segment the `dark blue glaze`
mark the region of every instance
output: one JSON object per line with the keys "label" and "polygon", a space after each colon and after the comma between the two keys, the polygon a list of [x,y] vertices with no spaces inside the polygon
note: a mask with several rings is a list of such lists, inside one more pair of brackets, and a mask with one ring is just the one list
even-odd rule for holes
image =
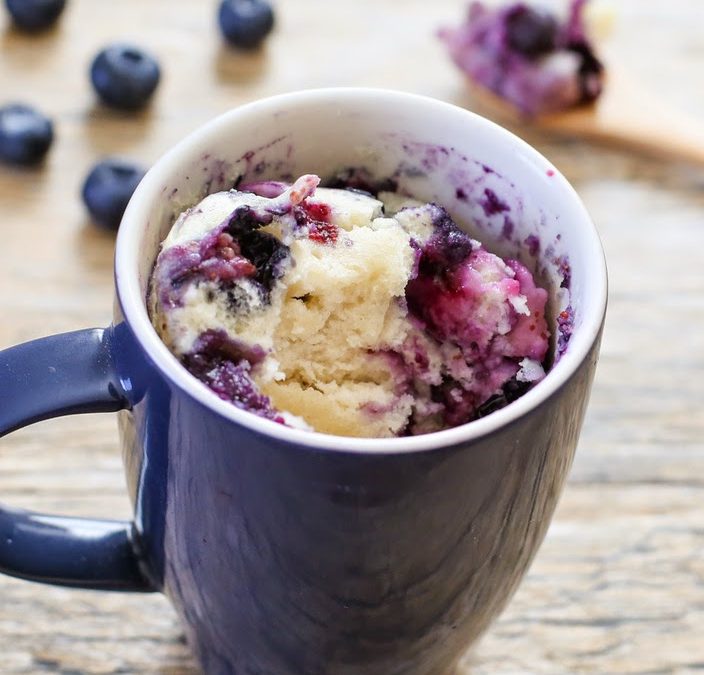
{"label": "dark blue glaze", "polygon": [[100,590],[143,591],[154,590],[141,571],[133,543],[132,526],[126,522],[59,517],[0,507],[0,572],[28,580],[49,583],[56,585]]}
{"label": "dark blue glaze", "polygon": [[93,412],[112,412],[124,408],[127,403],[125,394],[114,370],[110,348],[112,332],[99,329],[87,329],[39,339],[0,351],[0,435],[41,420],[64,415]]}
{"label": "dark blue glaze", "polygon": [[[111,412],[124,408],[128,403],[123,387],[114,370],[112,356],[112,331],[89,329],[40,339],[0,352],[0,436],[37,421],[63,415],[87,412]],[[142,572],[135,551],[132,525],[125,522],[49,516],[0,506],[0,572],[31,580],[85,588],[140,591],[151,590],[151,586]]]}
{"label": "dark blue glaze", "polygon": [[118,418],[129,497],[134,509],[136,531],[149,534],[140,538],[140,551],[150,578],[156,588],[162,589],[165,563],[164,558],[164,522],[167,510],[167,475],[169,463],[169,452],[171,408],[171,391],[166,379],[161,376],[136,341],[131,330],[121,317],[116,317],[116,324],[113,330],[113,353],[130,406],[119,413]]}
{"label": "dark blue glaze", "polygon": [[13,575],[60,584],[98,588],[165,591],[183,620],[189,640],[206,673],[241,675],[438,675],[449,672],[459,657],[501,611],[528,568],[544,536],[573,457],[596,364],[599,340],[563,387],[524,416],[490,434],[462,444],[414,453],[355,454],[338,450],[322,450],[265,436],[226,419],[182,390],[156,368],[119,314],[114,329],[56,336],[0,353],[0,392],[14,392],[0,414],[2,431],[59,413],[118,409],[129,494],[135,509],[135,524],[55,518],[0,509],[0,569]]}
{"label": "dark blue glaze", "polygon": [[[139,539],[149,546],[148,563],[163,565],[163,587],[184,622],[190,642],[206,672],[267,675],[437,675],[446,672],[500,612],[521,580],[544,537],[572,460],[595,367],[597,343],[573,376],[554,396],[512,424],[488,436],[462,445],[409,454],[359,454],[320,450],[273,439],[237,425],[208,408],[167,380],[145,359],[139,368],[141,385],[134,390],[131,411],[122,414],[131,497],[142,517],[138,524]],[[125,323],[115,331],[135,346],[120,348],[121,357],[141,351]],[[120,373],[134,373],[134,366],[117,359]]]}

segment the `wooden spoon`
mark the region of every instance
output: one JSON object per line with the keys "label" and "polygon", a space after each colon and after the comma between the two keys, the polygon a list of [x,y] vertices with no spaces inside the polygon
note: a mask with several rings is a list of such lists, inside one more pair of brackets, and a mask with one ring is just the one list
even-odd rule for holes
{"label": "wooden spoon", "polygon": [[564,112],[547,114],[527,119],[510,104],[486,89],[472,84],[472,96],[492,116],[516,125],[529,125],[537,129],[572,137],[579,137],[635,150],[652,155],[704,164],[704,122],[697,120],[670,106],[627,74],[609,69],[603,93],[595,103],[574,108]]}

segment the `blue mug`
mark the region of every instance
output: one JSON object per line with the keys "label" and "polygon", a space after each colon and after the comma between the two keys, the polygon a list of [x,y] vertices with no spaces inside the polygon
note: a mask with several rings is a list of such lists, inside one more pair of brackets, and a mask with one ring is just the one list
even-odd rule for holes
{"label": "blue mug", "polygon": [[[392,91],[356,89],[329,89],[293,93],[249,104],[208,123],[165,155],[141,182],[126,211],[116,244],[116,299],[113,325],[44,338],[0,352],[0,434],[5,434],[44,418],[84,412],[118,412],[122,451],[134,517],[132,522],[65,518],[0,507],[0,572],[31,580],[81,588],[166,593],[181,618],[190,643],[205,672],[268,675],[434,675],[447,672],[504,607],[527,570],[545,534],[574,456],[595,369],[606,306],[606,269],[598,235],[576,193],[547,160],[512,134],[472,113],[435,100]],[[553,363],[544,381],[504,408],[464,426],[410,438],[378,439],[345,438],[288,428],[238,409],[220,399],[186,371],[160,341],[149,320],[145,302],[151,270],[160,242],[177,215],[207,194],[246,180],[286,178],[307,172],[329,177],[343,167],[364,167],[377,177],[394,175],[403,191],[445,205],[456,220],[495,252],[520,258],[548,288]],[[491,208],[498,195],[503,209]]]}

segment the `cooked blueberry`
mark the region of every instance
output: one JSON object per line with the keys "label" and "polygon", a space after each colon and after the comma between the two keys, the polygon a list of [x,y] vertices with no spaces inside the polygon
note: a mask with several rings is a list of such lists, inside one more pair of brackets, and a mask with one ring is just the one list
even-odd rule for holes
{"label": "cooked blueberry", "polygon": [[282,243],[273,235],[254,230],[240,232],[237,240],[242,254],[256,266],[255,280],[262,285],[266,298],[273,287],[276,280],[280,278],[286,271],[286,264],[290,255],[290,248]]}
{"label": "cooked blueberry", "polygon": [[213,390],[221,399],[230,401],[238,407],[283,424],[283,419],[273,407],[269,398],[260,392],[251,375],[251,367],[262,361],[266,353],[259,345],[250,346],[232,339],[222,330],[206,330],[196,341],[192,352],[183,356],[181,361],[189,371]]}
{"label": "cooked blueberry", "polygon": [[222,34],[232,45],[247,49],[256,48],[272,30],[274,23],[274,15],[271,6],[264,0],[222,0],[219,9],[219,23]]}
{"label": "cooked blueberry", "polygon": [[508,13],[506,19],[507,40],[510,46],[517,51],[529,57],[535,57],[549,52],[555,49],[558,26],[555,17],[547,11],[519,4]]}
{"label": "cooked blueberry", "polygon": [[53,125],[51,120],[33,108],[20,104],[12,104],[0,108],[0,159],[9,163],[21,165],[34,165],[39,163],[45,156],[53,140]]}
{"label": "cooked blueberry", "polygon": [[433,219],[434,231],[422,248],[420,262],[420,271],[427,276],[443,275],[451,272],[471,254],[473,248],[471,238],[456,225],[446,210],[440,207],[436,207],[436,212]]}
{"label": "cooked blueberry", "polygon": [[154,57],[136,46],[125,44],[115,44],[107,47],[97,54],[91,65],[90,74],[93,86],[102,101],[109,106],[127,110],[136,110],[146,105],[156,89],[160,79],[160,68]]}
{"label": "cooked blueberry", "polygon": [[5,3],[15,25],[20,28],[27,31],[39,31],[47,28],[54,24],[62,12],[66,4],[66,0],[5,0]]}
{"label": "cooked blueberry", "polygon": [[504,407],[510,403],[516,400],[528,391],[531,387],[531,383],[521,382],[514,377],[503,385],[501,392],[489,398],[476,409],[476,417],[481,418]]}
{"label": "cooked blueberry", "polygon": [[582,96],[584,102],[594,101],[600,94],[603,86],[603,74],[604,66],[595,55],[591,46],[585,40],[580,41],[573,41],[567,45],[567,49],[578,54],[581,60],[579,71],[579,79]]}
{"label": "cooked blueberry", "polygon": [[367,169],[354,167],[349,167],[340,171],[330,180],[325,182],[325,187],[340,189],[345,189],[357,191],[368,196],[373,196],[383,191],[394,192],[398,191],[398,181],[393,178],[380,179],[372,175]]}
{"label": "cooked blueberry", "polygon": [[145,171],[140,167],[126,161],[109,157],[95,165],[86,178],[82,190],[82,198],[92,218],[98,225],[107,229],[117,230],[127,205],[134,191],[144,175]]}

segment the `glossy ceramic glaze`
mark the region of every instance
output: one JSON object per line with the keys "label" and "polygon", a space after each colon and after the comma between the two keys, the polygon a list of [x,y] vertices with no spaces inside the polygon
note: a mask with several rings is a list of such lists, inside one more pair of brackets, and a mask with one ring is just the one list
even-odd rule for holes
{"label": "glossy ceramic glaze", "polygon": [[154,583],[169,595],[187,627],[189,638],[207,673],[252,673],[272,675],[329,674],[437,674],[449,672],[456,659],[501,611],[528,567],[546,531],[573,457],[596,361],[596,344],[576,372],[554,396],[493,434],[453,446],[412,453],[352,453],[287,443],[245,428],[234,429],[231,422],[161,378],[146,366],[133,381],[134,412],[123,414],[123,430],[128,440],[126,462],[141,535]]}
{"label": "glossy ceramic glaze", "polygon": [[[544,158],[512,135],[471,113],[422,97],[370,90],[321,90],[274,98],[237,109],[203,127],[158,162],[137,190],[121,225],[116,258],[117,300],[113,327],[50,337],[0,352],[0,434],[53,415],[99,410],[118,410],[129,494],[136,514],[132,523],[61,518],[0,508],[0,571],[44,582],[104,589],[166,592],[180,615],[191,643],[207,673],[286,675],[437,675],[450,671],[457,658],[500,612],[530,564],[546,531],[574,454],[594,372],[605,311],[606,279],[603,255],[594,228],[573,190]],[[403,190],[445,204],[457,219],[499,253],[520,257],[549,289],[553,350],[557,355],[558,313],[567,306],[575,333],[543,382],[506,408],[462,427],[408,439],[349,439],[291,429],[240,410],[218,398],[180,366],[151,328],[145,304],[149,274],[160,242],[176,214],[208,193],[250,178],[280,178],[311,171],[326,176],[346,166],[364,166],[378,177],[392,175]]]}

